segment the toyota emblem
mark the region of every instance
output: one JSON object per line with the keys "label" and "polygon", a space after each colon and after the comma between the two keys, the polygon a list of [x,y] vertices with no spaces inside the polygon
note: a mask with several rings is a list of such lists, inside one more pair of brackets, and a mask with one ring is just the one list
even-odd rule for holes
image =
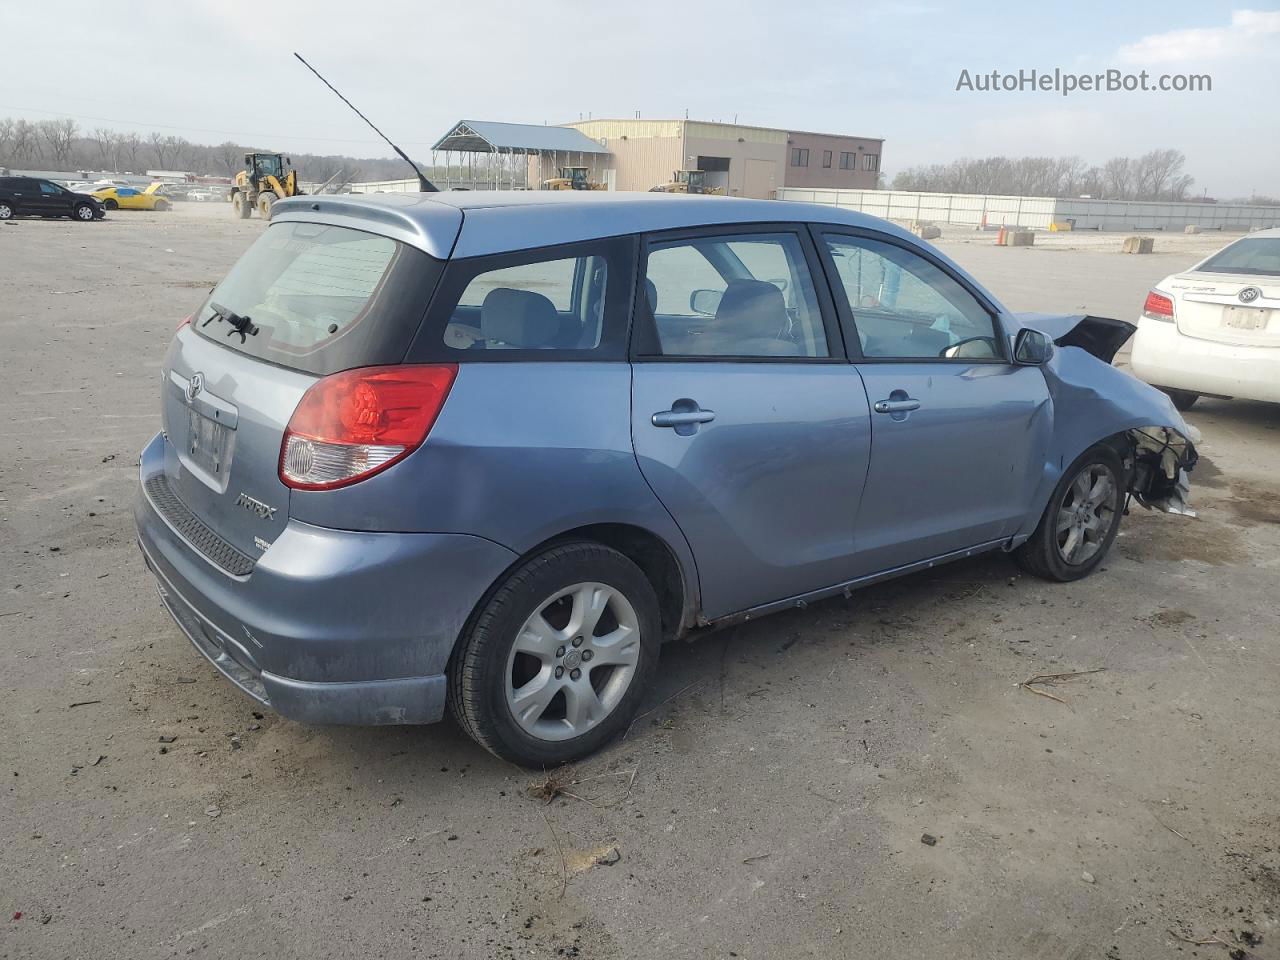
{"label": "toyota emblem", "polygon": [[1243,303],[1252,303],[1261,297],[1262,292],[1257,286],[1249,286],[1240,291],[1237,298]]}
{"label": "toyota emblem", "polygon": [[203,387],[203,375],[198,372],[192,375],[188,382],[186,390],[186,395],[189,402],[194,400],[196,396],[200,393]]}

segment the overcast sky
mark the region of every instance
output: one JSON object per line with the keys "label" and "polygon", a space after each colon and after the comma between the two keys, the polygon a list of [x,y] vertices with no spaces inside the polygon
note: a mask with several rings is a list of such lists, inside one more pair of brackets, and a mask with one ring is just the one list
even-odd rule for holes
{"label": "overcast sky", "polygon": [[[420,156],[458,118],[557,123],[588,116],[685,116],[885,138],[884,167],[889,176],[906,166],[976,155],[1078,154],[1093,162],[1159,147],[1183,149],[1198,193],[1220,196],[1280,192],[1280,8],[1204,1],[967,4],[935,2],[698,0],[672,3],[546,0],[455,2],[292,0],[288,3],[117,0],[110,2],[4,3],[5,52],[0,58],[0,116],[73,116],[84,129],[157,130],[208,143],[231,139],[284,151],[386,155],[390,152],[290,55],[296,48],[406,149]],[[1015,71],[1021,68],[1089,73],[1105,70],[1211,74],[1210,93],[980,93],[955,90],[961,72]]]}

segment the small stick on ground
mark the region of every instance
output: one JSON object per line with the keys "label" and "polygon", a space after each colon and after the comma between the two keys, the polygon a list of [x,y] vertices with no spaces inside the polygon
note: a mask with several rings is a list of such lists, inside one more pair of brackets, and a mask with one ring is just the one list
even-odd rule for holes
{"label": "small stick on ground", "polygon": [[1061,703],[1067,706],[1067,700],[1046,691],[1037,689],[1035,685],[1054,685],[1067,682],[1076,678],[1104,671],[1106,667],[1087,670],[1053,674],[1039,674],[1021,682],[1018,686],[1033,693]]}
{"label": "small stick on ground", "polygon": [[99,704],[103,702],[100,700],[89,700],[87,701],[74,702],[69,705],[68,709],[79,707],[81,706]]}
{"label": "small stick on ground", "polygon": [[1215,936],[1199,939],[1185,936],[1177,932],[1172,929],[1168,929],[1168,933],[1177,939],[1187,943],[1199,946],[1210,945],[1221,945],[1234,948],[1240,946],[1233,941],[1225,940]]}
{"label": "small stick on ground", "polygon": [[1153,818],[1158,823],[1177,836],[1189,843],[1194,843],[1189,838],[1172,827],[1153,814],[1152,813]]}
{"label": "small stick on ground", "polygon": [[661,708],[685,693],[692,688],[702,683],[704,679],[700,679],[692,682],[643,713],[636,716],[628,727],[623,737],[624,741],[629,735],[631,731],[640,720]]}
{"label": "small stick on ground", "polygon": [[772,854],[766,853],[763,854],[750,856],[743,859],[742,864],[748,864],[769,858]]}
{"label": "small stick on ground", "polygon": [[553,827],[549,819],[544,811],[540,811],[551,835],[556,849],[561,861],[562,873],[562,884],[560,896],[562,899],[567,891],[567,862],[564,855],[563,848]]}

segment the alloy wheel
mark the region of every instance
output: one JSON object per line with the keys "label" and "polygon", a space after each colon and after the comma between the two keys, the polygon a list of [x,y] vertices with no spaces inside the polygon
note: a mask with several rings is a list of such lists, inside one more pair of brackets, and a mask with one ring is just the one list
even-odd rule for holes
{"label": "alloy wheel", "polygon": [[562,589],[538,604],[517,633],[508,658],[506,677],[506,700],[514,719],[525,732],[543,741],[561,741],[581,736],[599,724],[617,708],[634,678],[641,653],[639,619],[629,600],[616,588],[599,582],[583,582]]}
{"label": "alloy wheel", "polygon": [[1085,466],[1068,487],[1058,507],[1055,538],[1059,554],[1065,563],[1075,566],[1089,562],[1104,545],[1119,507],[1120,490],[1113,471],[1104,464],[1094,463]]}

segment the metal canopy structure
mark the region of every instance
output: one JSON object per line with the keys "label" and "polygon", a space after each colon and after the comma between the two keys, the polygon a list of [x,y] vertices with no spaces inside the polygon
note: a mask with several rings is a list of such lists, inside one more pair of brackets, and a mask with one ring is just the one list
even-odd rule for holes
{"label": "metal canopy structure", "polygon": [[605,147],[577,129],[565,127],[485,121],[462,120],[432,146],[433,180],[438,180],[445,189],[537,189],[548,176],[558,176],[560,166],[587,166],[595,176],[602,176],[610,154]]}
{"label": "metal canopy structure", "polygon": [[498,122],[462,120],[432,146],[433,151],[441,150],[464,152],[530,154],[561,152],[607,155],[609,151],[594,140],[574,128]]}

